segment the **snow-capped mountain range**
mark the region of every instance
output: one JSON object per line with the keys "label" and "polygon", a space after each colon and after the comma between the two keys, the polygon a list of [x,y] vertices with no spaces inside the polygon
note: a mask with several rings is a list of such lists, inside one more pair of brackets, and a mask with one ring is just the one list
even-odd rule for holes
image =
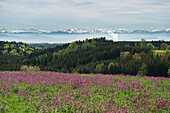
{"label": "snow-capped mountain range", "polygon": [[25,34],[33,33],[44,34],[42,33],[47,34],[96,34],[94,33],[108,34],[108,32],[112,32],[118,34],[136,33],[170,33],[170,28],[165,29],[163,30],[159,29],[147,30],[135,30],[119,29],[94,29],[90,30],[84,29],[71,29],[55,30],[46,30],[30,29],[8,29],[0,28],[0,33],[4,33],[17,34],[22,34],[27,33]]}

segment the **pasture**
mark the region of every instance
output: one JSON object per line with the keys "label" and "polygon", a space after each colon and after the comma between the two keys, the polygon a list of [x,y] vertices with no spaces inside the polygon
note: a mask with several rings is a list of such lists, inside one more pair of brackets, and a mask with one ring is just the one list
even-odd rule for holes
{"label": "pasture", "polygon": [[24,113],[28,112],[47,113],[61,112],[72,113],[79,113],[98,112],[123,113],[127,112],[134,113],[132,112],[143,113],[143,112],[150,113],[154,113],[158,112],[162,113],[166,113],[170,112],[170,78],[160,77],[149,77],[147,76],[143,77],[127,75],[114,75],[92,74],[86,75],[70,73],[46,72],[41,71],[39,72],[5,72],[1,71],[0,74],[0,112],[3,113]]}

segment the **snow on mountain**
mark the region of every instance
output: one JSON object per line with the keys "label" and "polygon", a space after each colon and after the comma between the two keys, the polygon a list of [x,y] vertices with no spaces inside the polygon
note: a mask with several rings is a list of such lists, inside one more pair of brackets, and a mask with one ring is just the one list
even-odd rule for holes
{"label": "snow on mountain", "polygon": [[108,34],[108,31],[110,31],[116,34],[120,34],[133,33],[170,33],[170,28],[168,28],[164,30],[157,29],[149,30],[134,30],[118,29],[101,29],[103,28],[97,29],[88,30],[86,29],[71,29],[55,30],[44,30],[28,29],[6,29],[0,28],[0,33],[11,33],[16,34],[31,33],[38,33],[53,34],[91,34],[95,33]]}

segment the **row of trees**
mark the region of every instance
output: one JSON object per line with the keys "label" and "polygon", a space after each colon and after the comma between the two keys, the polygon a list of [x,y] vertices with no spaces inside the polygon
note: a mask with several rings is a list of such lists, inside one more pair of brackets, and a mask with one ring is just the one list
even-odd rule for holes
{"label": "row of trees", "polygon": [[[136,44],[130,44],[115,42],[110,41],[106,40],[103,38],[100,39],[96,39],[88,40],[81,42],[74,42],[69,45],[65,48],[51,53],[47,52],[36,57],[31,57],[33,58],[28,60],[27,59],[26,64],[31,65],[39,65],[42,70],[56,71],[65,72],[89,73],[103,73],[118,74],[122,73],[127,74],[137,75],[162,76],[168,76],[167,72],[168,72],[169,65],[170,55],[166,54],[160,55],[155,55],[152,48],[151,47],[155,43],[146,43],[143,39],[140,43]],[[160,46],[161,48],[161,45],[166,42],[163,42]],[[155,45],[154,48],[156,48]]]}
{"label": "row of trees", "polygon": [[0,70],[20,70],[21,65],[28,65],[40,66],[41,70],[65,72],[90,73],[94,73],[115,74],[119,74],[123,73],[124,74],[139,75],[144,76],[142,75],[155,76],[168,76],[168,70],[170,66],[170,53],[157,54],[152,50],[159,49],[168,49],[170,42],[159,41],[147,42],[144,39],[140,42],[115,42],[107,40],[103,37],[98,39],[94,38],[89,40],[87,39],[84,41],[79,41],[68,44],[58,45],[55,47],[51,47],[40,50],[33,49],[35,50],[29,55],[18,56],[18,55],[13,56],[11,55],[0,55]]}
{"label": "row of trees", "polygon": [[90,63],[85,66],[78,66],[77,65],[76,70],[72,71],[74,72],[83,73],[103,73],[108,74],[106,73],[113,74],[121,74],[121,73],[125,74],[138,75],[142,76],[146,75],[151,76],[168,76],[167,74],[169,65],[168,55],[155,56],[153,53],[149,53],[149,55],[145,53],[138,53],[140,54],[135,54],[131,56],[129,54],[129,56],[125,58],[126,57],[119,57],[114,60],[107,60],[99,62],[96,66],[96,63]]}

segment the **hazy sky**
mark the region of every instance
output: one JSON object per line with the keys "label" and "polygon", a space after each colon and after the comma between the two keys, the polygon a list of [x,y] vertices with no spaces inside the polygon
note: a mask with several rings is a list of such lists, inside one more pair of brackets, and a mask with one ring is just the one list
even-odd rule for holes
{"label": "hazy sky", "polygon": [[71,27],[82,28],[91,27],[89,28],[102,27],[112,27],[118,25],[126,26],[137,25],[156,25],[154,26],[164,25],[169,28],[170,24],[170,0],[0,0],[0,27],[24,27],[22,28],[29,27],[50,27],[67,28]]}

